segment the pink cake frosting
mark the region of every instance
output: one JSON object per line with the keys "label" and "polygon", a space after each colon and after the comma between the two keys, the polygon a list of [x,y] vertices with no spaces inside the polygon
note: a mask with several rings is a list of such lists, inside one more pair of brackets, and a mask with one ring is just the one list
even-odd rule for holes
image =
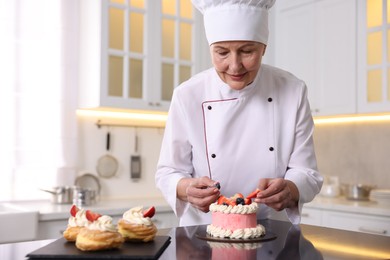
{"label": "pink cake frosting", "polygon": [[229,229],[233,231],[239,229],[249,228],[253,228],[257,226],[257,224],[256,213],[246,214],[227,214],[220,212],[213,212],[212,215],[212,224],[221,228],[225,229]]}
{"label": "pink cake frosting", "polygon": [[212,224],[207,226],[206,232],[210,235],[216,237],[222,238],[243,239],[247,239],[259,237],[265,235],[265,229],[261,224],[257,224],[256,213],[258,209],[257,203],[253,203],[249,205],[238,205],[234,206],[228,205],[219,205],[216,203],[210,204],[210,209],[212,216]]}

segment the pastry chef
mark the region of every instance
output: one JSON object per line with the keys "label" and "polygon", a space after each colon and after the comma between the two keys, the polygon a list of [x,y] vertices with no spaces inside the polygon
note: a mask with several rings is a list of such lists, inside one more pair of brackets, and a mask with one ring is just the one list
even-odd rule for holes
{"label": "pastry chef", "polygon": [[222,1],[204,0],[192,0],[193,5],[203,14],[206,35],[209,45],[213,67],[194,76],[174,90],[156,172],[156,184],[180,220],[180,226],[205,224],[212,223],[208,207],[222,194],[227,197],[240,193],[247,195],[257,188],[261,189],[254,201],[260,205],[258,219],[268,218],[271,210],[280,211],[285,210],[289,220],[295,224],[300,223],[300,214],[303,204],[311,201],[320,190],[322,185],[322,176],[318,173],[313,143],[313,134],[314,126],[307,97],[307,89],[305,83],[288,72],[260,63],[266,50],[268,35],[268,9],[273,6],[275,0],[226,0]]}

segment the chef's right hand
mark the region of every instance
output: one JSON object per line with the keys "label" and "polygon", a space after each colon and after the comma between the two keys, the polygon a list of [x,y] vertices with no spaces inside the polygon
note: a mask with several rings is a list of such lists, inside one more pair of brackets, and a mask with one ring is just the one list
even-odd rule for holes
{"label": "chef's right hand", "polygon": [[183,178],[178,182],[177,189],[177,195],[179,199],[189,202],[192,206],[206,213],[209,209],[210,204],[216,201],[220,195],[220,190],[214,185],[218,182],[212,180],[208,177],[204,176],[199,178]]}

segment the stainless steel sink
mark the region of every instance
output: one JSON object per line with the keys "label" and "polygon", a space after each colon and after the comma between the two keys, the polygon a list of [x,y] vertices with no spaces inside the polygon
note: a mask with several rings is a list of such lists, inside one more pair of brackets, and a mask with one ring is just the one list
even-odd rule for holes
{"label": "stainless steel sink", "polygon": [[0,243],[5,243],[32,240],[36,238],[38,223],[38,211],[27,210],[12,204],[13,203],[4,202],[6,203],[0,203]]}

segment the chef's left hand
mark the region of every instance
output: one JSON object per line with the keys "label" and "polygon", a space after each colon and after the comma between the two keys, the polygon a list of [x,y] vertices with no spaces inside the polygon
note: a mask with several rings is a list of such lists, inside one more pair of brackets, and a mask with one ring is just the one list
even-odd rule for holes
{"label": "chef's left hand", "polygon": [[299,199],[299,192],[296,186],[292,181],[286,180],[282,178],[268,178],[266,179],[260,179],[258,187],[260,191],[254,200],[257,203],[262,203],[276,210],[276,211],[280,211],[286,208],[292,208],[297,207]]}

